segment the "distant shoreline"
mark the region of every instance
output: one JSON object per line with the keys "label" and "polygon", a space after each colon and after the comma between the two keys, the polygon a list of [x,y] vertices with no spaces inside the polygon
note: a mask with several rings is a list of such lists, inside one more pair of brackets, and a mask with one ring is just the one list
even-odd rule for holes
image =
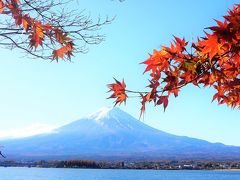
{"label": "distant shoreline", "polygon": [[123,169],[156,170],[204,170],[225,171],[240,171],[240,161],[235,161],[225,160],[219,161],[215,160],[201,160],[197,161],[189,160],[183,160],[179,161],[175,160],[169,161],[147,161],[137,162],[131,161],[133,162],[125,161],[104,161],[84,160],[80,160],[74,159],[76,160],[57,160],[47,161],[43,160],[39,161],[16,161],[12,160],[8,161],[0,161],[0,167],[26,167],[33,168],[31,167],[42,168],[71,168],[94,169]]}
{"label": "distant shoreline", "polygon": [[82,168],[84,167],[77,168],[65,167],[61,168],[55,167],[40,167],[32,166],[34,167],[22,166],[11,166],[3,167],[5,166],[0,166],[0,168],[30,168],[28,169],[32,168],[36,168],[43,169],[41,168],[52,169],[90,169],[107,170],[134,170],[132,171],[136,170],[140,170],[142,171],[146,170],[161,171],[225,171],[240,172],[240,169],[141,169],[125,168]]}

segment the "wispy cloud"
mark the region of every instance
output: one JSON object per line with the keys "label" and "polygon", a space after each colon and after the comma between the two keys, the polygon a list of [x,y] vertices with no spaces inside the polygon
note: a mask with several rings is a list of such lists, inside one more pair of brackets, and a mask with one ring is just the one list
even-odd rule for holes
{"label": "wispy cloud", "polygon": [[46,124],[35,123],[26,127],[20,128],[9,129],[3,130],[0,131],[0,139],[8,139],[17,138],[26,137],[30,136],[44,133],[48,133],[53,132],[53,130],[57,128],[57,126]]}

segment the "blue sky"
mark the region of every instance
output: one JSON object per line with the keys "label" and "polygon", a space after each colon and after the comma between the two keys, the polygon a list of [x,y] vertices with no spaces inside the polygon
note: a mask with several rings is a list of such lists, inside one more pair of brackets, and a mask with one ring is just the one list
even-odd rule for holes
{"label": "blue sky", "polygon": [[[79,0],[75,7],[80,10],[85,9],[85,13],[89,14],[93,17],[117,16],[111,24],[104,27],[100,32],[106,35],[106,39],[102,44],[95,46],[90,46],[89,53],[85,54],[76,54],[72,63],[64,62],[59,63],[44,61],[40,59],[26,59],[21,52],[1,49],[0,54],[1,58],[0,65],[0,117],[1,123],[0,132],[11,132],[15,129],[26,129],[26,127],[32,127],[36,124],[43,124],[47,126],[59,126],[78,119],[104,106],[113,106],[113,101],[105,99],[108,97],[106,84],[113,82],[112,76],[118,79],[124,78],[129,89],[142,90],[147,84],[148,75],[142,75],[145,66],[138,64],[146,59],[153,49],[159,49],[161,45],[167,45],[174,35],[185,38],[190,41],[203,35],[204,28],[214,25],[214,19],[220,19],[233,4],[239,2],[232,0],[224,1],[214,0],[210,1],[205,0],[199,1],[185,0],[181,1],[173,0],[166,1],[160,0],[139,1],[135,0],[127,0],[122,3],[109,0]],[[178,98],[172,98],[165,113],[162,107],[147,106],[144,122],[154,127],[174,134],[194,137],[211,141],[240,146],[240,110],[223,106],[219,106],[215,103],[211,103],[212,96],[215,92],[210,88],[201,89],[189,86],[182,89]],[[138,99],[130,99],[125,106],[119,107],[137,118],[139,117],[140,103]]]}

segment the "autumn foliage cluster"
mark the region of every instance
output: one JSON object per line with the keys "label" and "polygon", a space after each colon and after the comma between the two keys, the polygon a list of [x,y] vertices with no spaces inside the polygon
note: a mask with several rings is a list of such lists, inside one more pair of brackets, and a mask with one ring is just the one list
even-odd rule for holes
{"label": "autumn foliage cluster", "polygon": [[[144,73],[149,73],[150,77],[147,91],[135,91],[127,89],[124,81],[121,82],[117,80],[113,83],[108,85],[109,91],[113,94],[108,98],[114,98],[116,105],[126,101],[130,93],[138,94],[141,100],[141,113],[145,112],[145,103],[152,102],[156,105],[163,105],[164,111],[168,105],[168,100],[171,95],[178,96],[180,89],[188,84],[205,87],[212,86],[216,92],[213,96],[213,100],[217,100],[219,104],[227,104],[228,106],[240,108],[240,41],[240,4],[236,4],[228,12],[223,21],[216,21],[216,26],[209,27],[204,37],[200,38],[196,43],[189,43],[183,38],[175,37],[169,46],[162,46],[160,50],[154,50],[148,59],[143,62],[146,66]],[[92,32],[99,29],[101,26],[110,22],[107,18],[102,24],[100,20],[95,24],[87,17],[81,15],[77,15],[63,11],[57,14],[52,10],[61,5],[65,7],[65,2],[61,0],[51,0],[47,1],[39,0],[0,0],[0,46],[5,46],[12,49],[17,48],[21,49],[33,56],[39,58],[55,60],[64,59],[70,60],[74,52],[84,52],[73,41],[79,40],[85,44],[96,44],[102,41],[102,36],[89,34],[86,32]],[[45,51],[50,52],[50,55],[45,56]]]}
{"label": "autumn foliage cluster", "polygon": [[196,86],[204,86],[202,87],[212,86],[216,92],[213,96],[213,101],[217,100],[219,104],[227,104],[228,106],[240,108],[240,27],[240,4],[238,4],[233,6],[233,10],[229,10],[223,21],[216,20],[216,26],[209,27],[204,37],[200,38],[196,43],[190,43],[181,38],[175,37],[169,46],[162,46],[160,50],[154,50],[148,59],[143,62],[146,66],[144,73],[148,72],[150,76],[148,87],[148,91],[145,92],[128,90],[124,81],[121,82],[116,80],[114,83],[108,85],[109,90],[113,94],[108,98],[114,98],[116,104],[126,102],[129,93],[137,93],[141,99],[141,113],[145,112],[145,104],[148,102],[152,102],[156,105],[163,105],[164,111],[168,105],[168,101],[171,94],[177,97],[180,89],[187,84],[192,84]]}
{"label": "autumn foliage cluster", "polygon": [[[59,58],[64,58],[64,56],[69,59],[71,58],[73,50],[74,50],[74,45],[72,39],[68,37],[68,34],[62,31],[60,28],[49,23],[44,23],[34,18],[33,18],[27,13],[21,9],[21,4],[20,0],[5,0],[7,1],[0,0],[0,14],[11,14],[11,15],[15,22],[16,27],[22,27],[24,31],[28,34],[29,43],[29,47],[30,49],[35,48],[36,50],[39,46],[43,46],[43,43],[47,38],[50,42],[50,44],[58,44],[58,48],[56,49],[51,48],[52,50],[52,59],[58,61]],[[6,38],[10,38],[10,37],[6,35]]]}

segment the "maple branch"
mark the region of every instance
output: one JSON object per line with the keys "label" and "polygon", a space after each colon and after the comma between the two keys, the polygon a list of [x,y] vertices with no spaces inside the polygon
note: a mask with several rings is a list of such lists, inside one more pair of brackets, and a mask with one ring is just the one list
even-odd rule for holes
{"label": "maple branch", "polygon": [[[198,76],[193,79],[192,79],[186,83],[177,87],[163,89],[161,90],[157,90],[156,93],[163,93],[170,90],[171,92],[171,90],[180,89],[185,86],[195,81],[202,76],[200,75],[198,75]],[[125,92],[137,94],[146,94],[150,92],[148,91],[137,91],[125,89]]]}
{"label": "maple branch", "polygon": [[12,42],[11,46],[13,44],[18,48],[23,50],[27,52],[33,56],[37,58],[48,59],[50,58],[48,57],[46,57],[38,55],[34,53],[30,50],[19,45],[20,44],[16,42],[11,38],[10,37],[3,34],[0,34],[0,36],[5,37],[5,38],[10,40]]}
{"label": "maple branch", "polygon": [[[195,81],[200,78],[203,74],[207,72],[210,69],[206,69],[202,72],[200,72],[202,73],[198,75],[193,79],[192,79],[189,81],[177,87],[163,89],[161,90],[157,90],[156,93],[163,93],[170,90],[171,92],[171,90],[180,89],[185,86]],[[146,94],[150,92],[148,91],[137,91],[125,89],[125,92],[136,94]],[[226,55],[230,53],[230,51],[228,51],[226,52],[219,57],[224,57]],[[217,65],[215,64],[219,61],[215,60],[213,65]]]}
{"label": "maple branch", "polygon": [[212,101],[217,100],[219,104],[226,104],[233,108],[237,107],[240,109],[240,45],[240,28],[239,24],[240,20],[240,4],[235,4],[232,10],[228,10],[228,15],[224,16],[224,21],[223,22],[216,20],[217,25],[209,28],[212,31],[209,33],[205,33],[205,37],[200,38],[197,42],[191,44],[191,53],[186,49],[188,44],[185,40],[174,36],[174,40],[170,44],[170,46],[162,46],[160,50],[154,50],[150,57],[141,63],[147,65],[144,72],[150,72],[151,79],[149,80],[150,84],[146,87],[150,87],[150,91],[135,91],[126,89],[125,81],[119,82],[116,78],[114,83],[108,85],[109,91],[112,93],[110,97],[115,99],[115,105],[126,101],[128,97],[127,93],[139,94],[141,99],[141,116],[145,110],[145,106],[146,102],[154,102],[154,105],[163,105],[164,111],[168,105],[168,99],[173,93],[175,97],[177,97],[180,89],[190,83],[196,86],[203,85],[204,87],[211,86],[217,91],[213,97]]}
{"label": "maple branch", "polygon": [[[50,24],[52,29],[51,31],[57,29],[61,30],[62,35],[66,35],[74,41],[74,48],[72,48],[72,52],[77,52],[86,53],[88,49],[88,45],[98,44],[105,40],[105,35],[96,35],[95,32],[100,30],[104,26],[111,23],[114,19],[114,18],[111,19],[107,18],[103,21],[99,18],[95,23],[90,16],[84,15],[84,11],[75,10],[67,11],[66,8],[74,0],[61,1],[63,0],[53,0],[49,1],[37,0],[24,0],[14,8],[18,8],[17,11],[13,11],[13,9],[8,9],[7,5],[2,12],[0,10],[0,15],[5,16],[5,19],[3,18],[0,19],[0,33],[4,38],[0,39],[0,45],[7,48],[11,45],[11,48],[19,48],[29,54],[39,58],[46,59],[47,56],[51,61],[53,57],[52,55],[53,51],[65,46],[67,45],[57,41],[59,40],[53,33],[55,32],[46,33],[45,29],[43,29],[43,25]],[[32,46],[35,40],[33,39],[32,35],[36,28],[39,28],[44,36],[40,41],[36,40],[35,48],[30,48],[29,49],[29,44],[22,43],[29,41],[30,36],[32,39],[32,43],[30,46]],[[27,27],[21,27],[22,20],[17,18],[21,18],[27,16],[31,17],[35,21],[41,22],[41,24],[35,24],[34,30],[32,26]],[[35,49],[39,43],[43,46],[37,50]],[[5,2],[11,4],[17,0],[7,1]],[[15,26],[19,23],[19,28]],[[18,13],[18,17],[17,14],[13,15],[12,13]],[[68,57],[72,56],[68,53]],[[10,38],[6,38],[7,35]]]}

